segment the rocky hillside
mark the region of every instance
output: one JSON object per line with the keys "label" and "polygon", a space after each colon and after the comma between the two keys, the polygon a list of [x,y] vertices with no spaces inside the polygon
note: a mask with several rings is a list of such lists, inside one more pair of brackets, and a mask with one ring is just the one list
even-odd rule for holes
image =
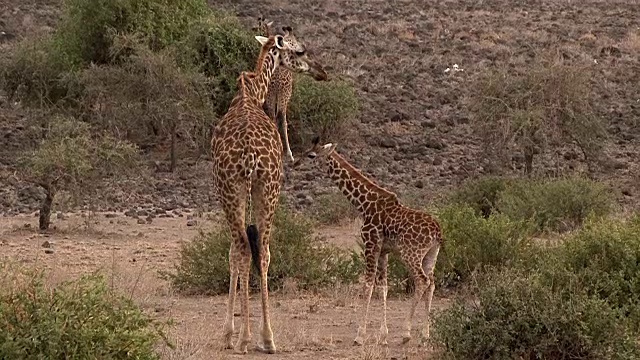
{"label": "rocky hillside", "polygon": [[[356,88],[362,104],[359,120],[339,143],[338,151],[382,184],[400,192],[406,198],[428,199],[466,179],[494,171],[481,152],[482,139],[474,135],[470,123],[473,117],[468,107],[470,97],[474,95],[471,85],[479,75],[491,68],[519,68],[530,66],[541,51],[553,50],[567,62],[595,64],[597,76],[592,80],[592,90],[596,95],[595,110],[606,121],[611,140],[606,149],[606,159],[596,171],[595,177],[614,183],[625,205],[634,207],[640,197],[640,65],[640,5],[633,1],[519,1],[493,0],[472,2],[452,0],[426,4],[420,1],[291,0],[260,2],[239,0],[235,1],[210,1],[211,6],[233,10],[250,28],[259,15],[292,25],[300,39],[304,39],[334,76],[350,79]],[[206,159],[184,159],[176,173],[157,172],[150,156],[149,176],[142,180],[112,184],[107,196],[97,203],[117,209],[137,206],[162,208],[193,207],[208,209],[214,206],[208,181],[210,167]],[[40,197],[39,191],[12,176],[16,156],[29,142],[23,132],[25,111],[0,96],[0,214],[35,210]],[[0,52],[14,45],[20,38],[52,31],[59,16],[59,6],[56,1],[42,2],[0,1]],[[329,182],[317,179],[318,171],[310,167],[288,172],[284,191],[292,203],[302,205],[312,203],[318,194],[329,191]],[[582,167],[582,160],[569,145],[541,158],[536,167],[543,173],[565,173]],[[522,168],[521,154],[513,153],[512,173],[520,173]]]}

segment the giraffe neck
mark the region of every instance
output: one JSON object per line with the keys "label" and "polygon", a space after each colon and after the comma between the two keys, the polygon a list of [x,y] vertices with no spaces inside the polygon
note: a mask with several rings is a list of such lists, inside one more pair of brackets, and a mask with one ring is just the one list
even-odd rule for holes
{"label": "giraffe neck", "polygon": [[366,205],[372,203],[382,200],[397,202],[396,194],[385,189],[376,184],[365,176],[357,169],[335,151],[333,151],[327,158],[328,173],[330,178],[335,182],[338,187],[351,203],[362,213],[366,212],[370,207]]}
{"label": "giraffe neck", "polygon": [[245,101],[251,102],[260,107],[264,104],[270,82],[276,69],[279,67],[279,51],[273,48],[273,42],[269,41],[263,46],[254,72],[242,72],[239,79],[240,83],[239,85],[240,89],[239,96],[243,97]]}

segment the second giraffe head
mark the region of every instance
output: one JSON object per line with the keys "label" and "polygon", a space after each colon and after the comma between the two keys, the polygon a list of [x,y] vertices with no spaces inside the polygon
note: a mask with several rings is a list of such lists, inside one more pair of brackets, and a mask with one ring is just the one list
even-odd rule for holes
{"label": "second giraffe head", "polygon": [[304,46],[296,42],[288,41],[281,34],[268,37],[258,36],[254,37],[261,43],[263,47],[268,47],[270,52],[279,63],[278,66],[283,66],[289,70],[301,73],[308,73],[313,76],[316,80],[327,80],[328,76],[323,67],[315,61],[308,57]]}
{"label": "second giraffe head", "polygon": [[324,159],[332,153],[338,144],[332,143],[321,144],[319,136],[315,136],[312,142],[312,146],[305,151],[302,156],[297,159],[292,167],[296,168],[301,165],[305,161],[302,159],[319,160]]}

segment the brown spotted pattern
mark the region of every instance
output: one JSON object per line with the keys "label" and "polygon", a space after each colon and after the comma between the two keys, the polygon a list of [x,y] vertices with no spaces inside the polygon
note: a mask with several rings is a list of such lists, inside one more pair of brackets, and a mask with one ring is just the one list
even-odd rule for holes
{"label": "brown spotted pattern", "polygon": [[231,348],[234,328],[234,307],[238,280],[240,280],[242,324],[238,341],[235,347],[237,353],[246,353],[251,336],[250,331],[248,286],[251,254],[246,232],[245,211],[247,201],[252,205],[261,244],[260,258],[261,268],[261,295],[263,315],[261,350],[271,353],[276,351],[270,321],[268,301],[267,273],[270,260],[269,244],[273,219],[279,197],[282,175],[282,144],[275,124],[271,121],[262,108],[270,81],[275,70],[282,65],[294,71],[312,73],[321,71],[306,55],[303,47],[289,41],[285,41],[281,35],[268,37],[255,37],[263,44],[254,72],[243,72],[238,79],[238,93],[231,103],[229,110],[214,128],[211,144],[213,169],[213,184],[216,195],[223,209],[233,238],[229,254],[230,270],[230,286],[225,323],[223,327],[223,340],[226,348]]}
{"label": "brown spotted pattern", "polygon": [[[387,272],[388,254],[392,251],[397,251],[410,272],[415,284],[415,293],[406,322],[403,337],[403,343],[411,339],[412,322],[418,304],[424,296],[427,314],[422,334],[424,338],[429,338],[429,314],[435,285],[433,272],[439,251],[443,240],[440,226],[435,218],[428,214],[402,205],[398,200],[396,194],[379,186],[365,176],[335,151],[335,145],[329,144],[321,146],[315,138],[313,147],[305,153],[304,157],[321,160],[325,163],[329,176],[351,203],[361,213],[363,220],[361,231],[366,265],[363,314],[354,343],[361,346],[364,340],[370,302],[375,283],[381,291],[383,302],[383,317],[380,332],[380,341],[385,345],[388,332],[386,314],[387,282]],[[296,167],[302,162],[300,158],[295,165]]]}

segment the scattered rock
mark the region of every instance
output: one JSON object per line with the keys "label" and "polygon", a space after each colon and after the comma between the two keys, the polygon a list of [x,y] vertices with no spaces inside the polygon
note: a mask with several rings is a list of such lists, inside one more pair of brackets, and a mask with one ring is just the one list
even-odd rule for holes
{"label": "scattered rock", "polygon": [[54,252],[54,250],[50,248],[47,248],[44,250],[45,254],[53,254]]}
{"label": "scattered rock", "polygon": [[432,164],[436,166],[441,165],[442,165],[443,161],[441,157],[437,156],[435,157],[434,158]]}
{"label": "scattered rock", "polygon": [[144,219],[140,218],[138,218],[137,221],[138,224],[145,224],[147,223]]}
{"label": "scattered rock", "polygon": [[414,183],[414,185],[415,187],[420,189],[424,188],[424,184],[423,181],[419,180]]}
{"label": "scattered rock", "polygon": [[53,243],[49,241],[45,241],[40,245],[44,248],[51,248],[53,247]]}
{"label": "scattered rock", "polygon": [[397,146],[397,141],[394,139],[390,137],[381,137],[379,140],[379,145],[384,148],[393,148]]}
{"label": "scattered rock", "polygon": [[197,220],[193,219],[189,220],[188,220],[186,224],[188,227],[192,227],[197,225],[198,224]]}
{"label": "scattered rock", "polygon": [[438,150],[441,150],[445,148],[446,146],[443,141],[434,138],[430,138],[425,141],[425,145],[426,147]]}
{"label": "scattered rock", "polygon": [[132,209],[128,210],[124,213],[125,216],[130,217],[136,217],[137,215],[137,214],[136,210]]}
{"label": "scattered rock", "polygon": [[106,213],[105,216],[107,218],[113,218],[117,217],[117,214],[113,213]]}

